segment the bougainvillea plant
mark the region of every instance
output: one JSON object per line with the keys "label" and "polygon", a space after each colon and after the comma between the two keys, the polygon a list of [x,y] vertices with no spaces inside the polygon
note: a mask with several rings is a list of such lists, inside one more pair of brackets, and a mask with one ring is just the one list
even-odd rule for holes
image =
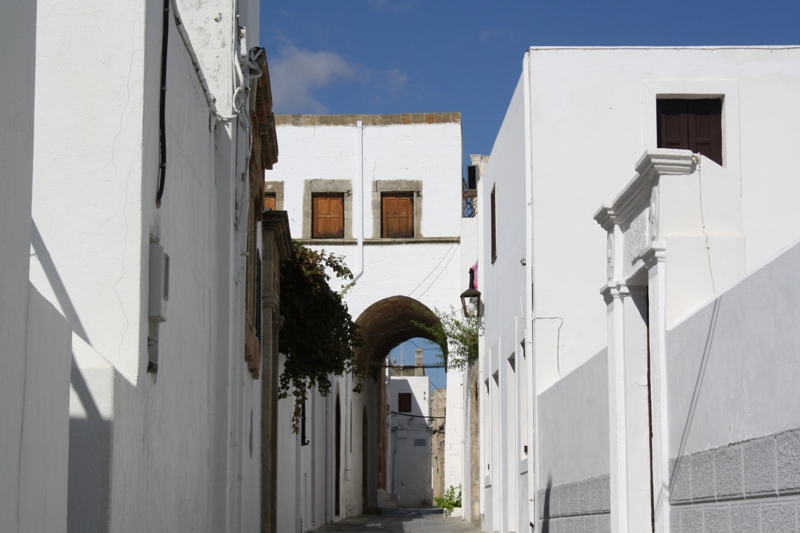
{"label": "bougainvillea plant", "polygon": [[330,288],[331,275],[343,281],[353,280],[353,275],[342,258],[322,251],[313,250],[295,242],[293,252],[281,266],[280,304],[284,322],[279,335],[279,351],[287,357],[280,377],[279,396],[283,398],[293,395],[295,402],[292,423],[294,432],[298,432],[303,403],[315,386],[323,396],[327,396],[331,389],[330,375],[340,376],[348,372],[354,375],[356,392],[361,391],[362,377],[356,363],[353,350],[361,345],[362,340],[342,295]]}

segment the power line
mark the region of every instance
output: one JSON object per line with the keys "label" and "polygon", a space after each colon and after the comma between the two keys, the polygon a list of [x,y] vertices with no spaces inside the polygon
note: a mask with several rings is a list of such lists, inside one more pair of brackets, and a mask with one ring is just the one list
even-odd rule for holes
{"label": "power line", "polygon": [[[455,244],[451,244],[450,247],[440,260],[438,264],[422,280],[413,290],[409,292],[407,296],[411,297],[411,296],[438,268],[453,248]],[[418,299],[420,298],[415,298]]]}

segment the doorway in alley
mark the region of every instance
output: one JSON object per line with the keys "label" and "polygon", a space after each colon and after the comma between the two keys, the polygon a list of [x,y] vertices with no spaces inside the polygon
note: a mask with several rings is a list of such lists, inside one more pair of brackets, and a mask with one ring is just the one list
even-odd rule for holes
{"label": "doorway in alley", "polygon": [[432,430],[430,406],[431,396],[429,379],[425,374],[424,363],[419,369],[411,349],[406,361],[399,362],[388,357],[392,349],[414,338],[421,344],[423,338],[433,341],[431,334],[419,325],[432,326],[439,323],[435,314],[418,300],[404,296],[395,296],[373,303],[357,319],[364,342],[357,355],[358,363],[366,379],[362,395],[364,405],[362,430],[361,485],[363,508],[432,505],[431,462]]}

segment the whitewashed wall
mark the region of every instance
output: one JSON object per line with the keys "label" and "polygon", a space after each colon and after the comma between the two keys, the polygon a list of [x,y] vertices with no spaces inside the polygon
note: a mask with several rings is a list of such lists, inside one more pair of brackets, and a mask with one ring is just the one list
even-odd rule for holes
{"label": "whitewashed wall", "polygon": [[[414,507],[432,504],[431,467],[431,436],[424,418],[431,415],[429,392],[430,380],[427,376],[405,377],[392,376],[390,380],[388,404],[392,413],[389,417],[393,455],[388,457],[389,467],[393,472],[393,481],[388,490],[398,496],[398,506],[403,507]],[[398,413],[398,396],[402,393],[410,393],[412,397],[411,416],[404,416]],[[417,445],[424,440],[424,446]]]}
{"label": "whitewashed wall", "polygon": [[[280,160],[266,178],[267,182],[282,182],[284,203],[277,206],[288,211],[292,235],[297,238],[303,235],[304,208],[310,210],[310,206],[303,206],[305,179],[350,180],[352,215],[345,233],[353,237],[340,244],[329,241],[319,247],[343,257],[357,278],[355,286],[347,292],[346,301],[354,320],[372,304],[389,297],[403,295],[415,298],[428,307],[443,310],[460,305],[461,282],[460,243],[462,158],[460,117],[433,124],[419,123],[402,124],[389,118],[383,125],[372,124],[376,116],[277,116]],[[350,376],[335,379],[342,404],[342,490],[341,517],[362,513],[362,459],[361,436],[363,409],[368,409],[370,448],[368,461],[377,472],[377,407],[366,399],[371,393],[353,394]],[[373,227],[373,188],[375,180],[418,180],[422,182],[421,238],[403,243],[380,242],[378,229]],[[299,514],[306,530],[312,516],[317,527],[325,521],[334,521],[334,391],[327,400],[315,396],[317,416],[322,416],[322,406],[326,405],[328,449],[324,451],[311,445],[301,449],[301,469],[289,461],[279,473],[279,486],[295,486],[296,480],[311,479],[311,452],[317,472],[324,471],[327,477],[326,494],[315,499],[315,510],[311,512],[309,499],[301,499]],[[363,188],[358,163],[358,119],[363,123]],[[362,226],[365,244],[361,253],[357,243]],[[291,509],[296,504],[294,492],[289,492],[287,504]],[[296,441],[287,439],[282,449],[296,447]],[[281,409],[289,410],[288,402],[282,402]],[[349,437],[352,430],[352,447]]]}
{"label": "whitewashed wall", "polygon": [[0,65],[4,72],[15,72],[15,76],[5,75],[0,81],[0,158],[4,162],[0,168],[0,225],[3,229],[0,245],[0,351],[5,367],[0,376],[0,474],[0,490],[5,496],[0,499],[0,529],[14,532],[18,531],[19,474],[18,465],[21,442],[25,372],[25,327],[28,310],[28,253],[30,246],[30,218],[32,175],[36,18],[36,0],[28,0],[23,2],[5,3],[0,7]]}
{"label": "whitewashed wall", "polygon": [[[519,395],[520,380],[527,380],[516,371],[524,359],[520,343],[525,341],[525,325],[529,315],[526,306],[526,250],[524,229],[526,225],[525,196],[523,85],[520,81],[511,101],[488,163],[479,183],[479,289],[482,294],[484,321],[484,331],[481,350],[481,407],[482,411],[481,440],[481,502],[484,530],[515,531],[518,523],[527,524],[528,509],[520,505],[527,501],[529,461],[522,447]],[[491,250],[491,193],[495,190],[496,237],[497,255],[493,262]]]}
{"label": "whitewashed wall", "polygon": [[67,531],[67,497],[69,356],[70,330],[67,322],[29,282],[33,161],[36,28],[37,3],[31,0],[0,5],[0,69],[7,73],[0,81],[0,174],[0,356],[4,366],[0,376],[0,522],[0,530],[14,533],[20,531]]}
{"label": "whitewashed wall", "polygon": [[[33,205],[34,233],[31,281],[69,319],[75,336],[70,407],[70,530],[102,529],[125,532],[132,523],[145,530],[242,531],[258,528],[260,513],[260,381],[252,381],[243,360],[244,267],[241,259],[247,223],[234,228],[235,144],[245,147],[246,132],[236,125],[215,124],[185,45],[170,18],[166,115],[167,179],[161,208],[155,206],[158,171],[158,122],[163,2],[153,1],[131,6],[89,1],[76,7],[48,1],[39,4],[37,55],[36,121]],[[219,100],[219,113],[230,114],[223,104],[232,98],[233,4],[178,2],[195,50]],[[151,240],[162,244],[171,261],[170,294],[166,321],[159,326],[157,380],[148,375],[148,253]],[[197,35],[201,28],[228,28],[205,40]]]}
{"label": "whitewashed wall", "polygon": [[724,97],[723,124],[724,166],[742,179],[743,230],[747,240],[747,269],[751,269],[800,234],[800,224],[792,209],[800,195],[798,182],[784,178],[793,172],[793,160],[785,156],[799,140],[797,130],[789,126],[800,116],[800,104],[792,97],[800,80],[800,48],[733,48],[668,49],[646,48],[586,49],[531,49],[531,127],[535,276],[538,287],[534,295],[537,314],[564,317],[560,371],[555,366],[555,349],[537,359],[540,391],[605,346],[605,317],[603,303],[594,295],[603,282],[603,264],[588,258],[604,257],[604,236],[588,217],[602,202],[614,197],[632,175],[631,168],[643,151],[656,146],[655,100],[658,94],[684,95],[701,94]]}
{"label": "whitewashed wall", "polygon": [[800,317],[800,299],[797,269],[800,262],[800,247],[795,243],[667,333],[670,416],[670,457],[686,455],[800,427],[800,408],[795,388],[800,370],[796,356],[800,347],[800,333],[796,326]]}
{"label": "whitewashed wall", "polygon": [[[531,216],[524,226],[532,245],[527,255],[532,295],[532,334],[537,394],[541,395],[602,350],[607,345],[607,319],[605,306],[597,291],[606,281],[606,235],[590,218],[599,206],[622,190],[633,174],[630,170],[643,152],[656,146],[656,99],[660,96],[688,97],[701,96],[723,99],[723,165],[727,173],[741,180],[742,229],[746,242],[746,271],[750,270],[800,235],[800,222],[792,207],[800,197],[800,186],[790,176],[796,174],[790,148],[798,143],[798,130],[790,126],[800,118],[800,106],[792,96],[800,82],[800,47],[733,48],[531,48],[524,64],[522,76],[507,113],[524,117],[515,135],[507,136],[508,117],[498,136],[480,191],[484,208],[495,179],[513,183],[515,200],[500,200],[502,181],[498,186],[498,264],[504,251],[503,219],[511,209],[524,209],[525,197],[531,201]],[[485,288],[487,319],[484,372],[502,374],[502,361],[493,362],[495,347],[502,355],[502,323],[491,324],[499,318],[489,318],[492,302],[490,270],[482,270],[482,292]],[[492,274],[499,291],[513,291],[519,279],[498,271]],[[488,258],[488,223],[485,208],[480,210],[482,259]],[[486,442],[486,459],[503,460],[494,449],[503,448],[502,439]],[[513,530],[503,517],[491,516],[487,529]],[[484,519],[501,511],[489,495],[483,505]],[[519,298],[513,292],[499,299],[506,308],[515,305]],[[486,405],[483,427],[488,429],[493,406]],[[539,457],[540,474],[547,469]]]}

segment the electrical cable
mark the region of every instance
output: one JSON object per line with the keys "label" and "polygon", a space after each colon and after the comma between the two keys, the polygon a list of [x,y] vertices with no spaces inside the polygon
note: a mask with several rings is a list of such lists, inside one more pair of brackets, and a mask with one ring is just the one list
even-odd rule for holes
{"label": "electrical cable", "polygon": [[167,57],[169,25],[169,16],[170,0],[164,0],[164,6],[162,36],[162,51],[161,62],[160,85],[159,122],[159,140],[160,144],[159,165],[159,174],[156,198],[156,206],[160,207],[162,197],[164,192],[166,177],[166,161],[167,157],[166,146],[166,121],[165,117],[166,97]]}
{"label": "electrical cable", "polygon": [[443,256],[440,260],[438,264],[433,268],[429,274],[425,276],[421,282],[411,291],[408,294],[409,298],[434,272],[435,272],[441,264],[444,259],[454,246],[452,243],[447,252]]}
{"label": "electrical cable", "polygon": [[412,418],[433,419],[444,419],[447,417],[436,416],[432,416],[412,415],[407,413],[403,413],[391,411],[389,411],[388,414],[395,415]]}
{"label": "electrical cable", "polygon": [[[457,250],[454,250],[450,257],[442,268],[439,274],[430,284],[416,299],[421,299],[424,295],[432,286],[439,278],[439,277],[444,270],[449,264],[453,257],[454,257]],[[452,249],[453,245],[451,245]]]}

